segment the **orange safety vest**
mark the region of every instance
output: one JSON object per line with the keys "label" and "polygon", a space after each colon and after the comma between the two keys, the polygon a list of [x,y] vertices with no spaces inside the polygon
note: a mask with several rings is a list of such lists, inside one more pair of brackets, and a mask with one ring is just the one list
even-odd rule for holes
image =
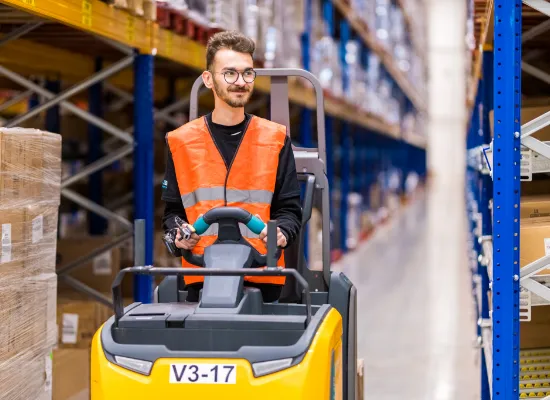
{"label": "orange safety vest", "polygon": [[[196,119],[167,134],[167,142],[173,158],[179,190],[189,223],[193,224],[199,216],[216,207],[225,206],[240,207],[261,218],[266,223],[270,218],[271,203],[275,188],[279,157],[286,138],[286,127],[268,120],[255,116],[251,116],[232,163],[227,166],[211,134],[205,117]],[[196,254],[203,254],[205,248],[211,245],[217,238],[218,224],[213,224],[203,235],[192,251]],[[245,226],[239,223],[242,237],[263,255],[267,252],[266,244]],[[285,276],[250,277],[246,275],[245,280],[251,282],[284,285]],[[185,283],[190,284],[204,281],[203,276],[185,276]],[[187,268],[199,268],[191,264],[182,258],[182,267]],[[284,268],[284,253],[276,264]]]}

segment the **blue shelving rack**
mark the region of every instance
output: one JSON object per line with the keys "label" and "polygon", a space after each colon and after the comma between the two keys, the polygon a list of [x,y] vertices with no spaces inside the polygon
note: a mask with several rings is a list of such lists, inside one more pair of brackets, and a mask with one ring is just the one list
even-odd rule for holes
{"label": "blue shelving rack", "polygon": [[[83,265],[94,256],[131,240],[135,230],[145,230],[143,242],[135,252],[140,263],[150,264],[154,261],[155,193],[154,155],[155,121],[162,120],[172,128],[179,124],[170,113],[188,108],[188,103],[176,94],[176,80],[193,80],[200,74],[202,67],[197,61],[203,54],[199,44],[159,26],[150,29],[154,22],[147,22],[118,8],[112,9],[100,0],[90,0],[91,10],[81,10],[92,15],[80,15],[80,0],[59,0],[55,2],[28,3],[15,0],[0,0],[0,9],[17,9],[21,11],[21,25],[3,37],[0,47],[4,60],[11,60],[13,48],[17,48],[18,65],[27,65],[31,72],[26,76],[20,75],[9,65],[0,65],[0,75],[11,80],[27,90],[22,96],[31,97],[29,112],[15,118],[6,126],[16,126],[43,111],[47,111],[47,129],[56,132],[60,131],[60,109],[67,109],[88,123],[88,151],[85,168],[62,181],[62,196],[90,213],[89,234],[106,235],[107,221],[115,222],[124,232],[110,243],[58,271],[59,276],[76,289],[105,304],[111,305],[108,297],[67,276],[69,272]],[[333,219],[336,250],[347,251],[348,193],[355,192],[363,194],[363,209],[371,207],[368,201],[368,187],[379,179],[378,174],[392,167],[398,168],[404,180],[410,171],[416,171],[422,181],[426,174],[425,151],[425,132],[404,136],[401,126],[389,124],[382,116],[362,111],[345,98],[336,99],[326,95],[326,101],[327,171],[330,187],[341,192],[338,204],[332,199],[332,209],[338,216]],[[346,0],[305,0],[305,31],[302,37],[302,59],[304,68],[310,70],[315,27],[312,21],[315,7],[319,10],[331,36],[340,41],[338,58],[343,71],[343,90],[353,86],[345,63],[348,40],[357,40],[361,48],[358,61],[367,68],[370,54],[377,54],[380,61],[380,76],[388,80],[393,95],[400,103],[403,111],[423,112],[425,104],[419,89],[391,56],[391,50],[383,50],[375,34],[376,28],[359,19]],[[133,217],[122,217],[103,203],[104,169],[120,166],[121,161],[131,156],[133,160],[134,191],[116,204],[133,199]],[[300,106],[300,127],[295,133],[301,146],[315,146],[313,110],[300,97],[294,95],[293,103]],[[104,103],[106,91],[125,104],[129,104],[134,126],[125,129],[108,122],[107,107]],[[152,300],[152,281],[150,277],[135,276],[133,296],[136,301],[147,302]],[[46,25],[51,26],[56,24],[64,27],[55,35],[48,35],[49,41],[34,42],[27,50],[21,39],[32,42]],[[33,70],[37,54],[34,46],[40,47],[40,52],[56,59],[53,67],[40,65]],[[45,88],[37,84],[29,76],[51,75],[56,70],[61,79],[48,82]],[[90,107],[85,111],[71,103],[71,97],[83,91]],[[89,196],[80,195],[72,185],[88,178]],[[61,90],[67,75],[77,82],[71,89]],[[71,12],[59,19],[55,18],[60,4]],[[77,52],[71,44],[77,35],[82,44]],[[391,7],[404,8],[405,1],[391,1]],[[83,16],[94,21],[89,26],[81,24]],[[406,25],[411,40],[413,35],[410,21]],[[40,105],[38,94],[47,101]],[[122,143],[116,150],[110,145]]]}
{"label": "blue shelving rack", "polygon": [[[550,257],[545,257],[520,268],[520,227],[521,183],[532,179],[535,174],[546,172],[529,154],[550,157],[550,146],[530,136],[550,123],[550,111],[522,125],[522,83],[527,75],[532,75],[546,83],[550,83],[550,76],[539,73],[522,59],[522,48],[525,42],[545,32],[550,26],[547,19],[541,19],[539,24],[526,30],[524,26],[523,10],[538,11],[541,17],[550,15],[550,2],[533,0],[497,0],[487,3],[493,15],[493,35],[483,47],[481,75],[477,88],[467,139],[469,153],[466,194],[470,221],[471,267],[473,278],[473,292],[479,316],[477,330],[480,345],[481,367],[481,399],[491,399],[548,398],[550,394],[550,381],[543,365],[550,356],[547,350],[524,350],[521,346],[521,325],[531,320],[531,295],[536,293],[545,305],[550,304],[550,289],[532,277],[550,264]],[[550,335],[549,326],[540,326],[546,333]],[[495,110],[491,122],[490,110]]]}

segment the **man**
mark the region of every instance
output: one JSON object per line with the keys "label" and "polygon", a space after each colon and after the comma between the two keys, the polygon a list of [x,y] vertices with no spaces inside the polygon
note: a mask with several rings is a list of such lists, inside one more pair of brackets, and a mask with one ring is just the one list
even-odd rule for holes
{"label": "man", "polygon": [[[224,206],[242,207],[265,221],[272,219],[277,221],[277,245],[284,248],[291,244],[299,234],[302,215],[299,184],[290,140],[283,126],[247,113],[243,110],[252,95],[256,74],[253,68],[254,41],[238,32],[222,32],[213,36],[208,42],[206,56],[206,69],[201,76],[205,85],[214,92],[215,108],[210,114],[190,122],[167,134],[169,153],[162,198],[166,203],[163,224],[165,231],[175,229],[175,215],[192,225],[200,215],[215,207]],[[265,302],[278,301],[285,277],[245,277],[246,285],[260,288]],[[200,237],[194,233],[188,241],[177,234],[176,247],[200,254],[217,239],[217,235],[207,232]],[[245,228],[243,237],[262,254],[266,254],[267,232],[266,228],[258,237]],[[197,302],[204,277],[185,277],[189,302]],[[195,267],[182,259],[183,267]],[[284,266],[283,255],[277,265]]]}

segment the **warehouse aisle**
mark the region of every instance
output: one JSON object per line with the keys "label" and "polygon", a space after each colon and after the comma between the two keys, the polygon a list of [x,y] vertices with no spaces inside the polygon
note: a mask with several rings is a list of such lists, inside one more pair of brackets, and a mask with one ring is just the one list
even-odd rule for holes
{"label": "warehouse aisle", "polygon": [[479,399],[479,373],[478,360],[472,345],[475,339],[475,319],[471,296],[470,279],[466,264],[462,270],[444,271],[444,260],[440,269],[431,271],[427,261],[427,215],[425,202],[421,198],[381,229],[356,251],[340,261],[337,268],[343,270],[358,287],[358,356],[365,361],[365,398],[375,398],[379,400],[407,399],[412,400],[459,400]]}

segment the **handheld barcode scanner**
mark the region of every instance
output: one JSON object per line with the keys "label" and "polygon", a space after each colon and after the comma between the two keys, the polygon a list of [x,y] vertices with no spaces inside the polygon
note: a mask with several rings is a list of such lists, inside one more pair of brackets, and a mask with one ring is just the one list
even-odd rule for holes
{"label": "handheld barcode scanner", "polygon": [[[97,332],[93,339],[91,351],[91,400],[177,399],[186,398],[238,400],[260,398],[264,400],[297,399],[336,399],[353,400],[357,399],[356,374],[356,289],[343,273],[330,271],[329,190],[326,176],[323,95],[319,81],[309,72],[298,69],[258,69],[257,75],[271,77],[271,119],[289,127],[288,76],[297,76],[308,79],[316,91],[319,149],[294,148],[299,179],[305,183],[306,188],[303,205],[303,226],[298,241],[285,250],[285,268],[276,267],[280,252],[276,245],[276,223],[268,222],[268,254],[260,254],[241,235],[240,224],[259,234],[266,225],[243,209],[232,207],[221,207],[210,210],[192,225],[200,236],[213,224],[218,224],[218,239],[200,255],[185,250],[181,253],[188,262],[202,268],[164,268],[137,266],[121,270],[113,284],[114,314]],[[315,192],[321,195],[323,262],[323,271],[312,271],[307,267],[303,254],[303,233],[310,218]],[[122,303],[121,282],[127,274],[163,275],[165,279],[156,287],[154,304],[135,303],[125,308]],[[244,286],[244,276],[286,276],[285,299],[276,303],[264,303],[259,289]],[[184,302],[187,296],[182,276],[205,276],[200,302],[194,304]],[[202,82],[199,77],[192,88],[190,119],[197,118],[197,94]]]}

